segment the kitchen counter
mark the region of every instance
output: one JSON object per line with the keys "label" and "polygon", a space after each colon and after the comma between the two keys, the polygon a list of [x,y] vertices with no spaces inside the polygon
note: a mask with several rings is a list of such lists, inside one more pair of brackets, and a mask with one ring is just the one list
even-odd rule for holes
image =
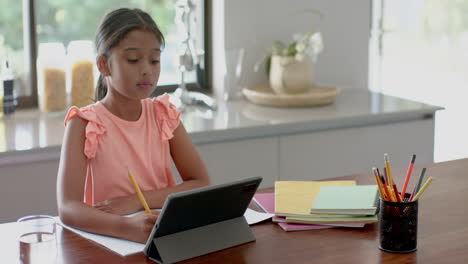
{"label": "kitchen counter", "polygon": [[[383,153],[389,153],[393,167],[406,167],[412,154],[417,154],[417,164],[433,162],[435,112],[443,108],[360,90],[344,90],[333,104],[307,108],[276,108],[251,104],[243,100],[235,101],[220,105],[216,112],[193,108],[183,112],[182,120],[208,170],[212,184],[219,184],[246,177],[256,176],[263,177],[261,187],[273,187],[277,180],[317,180],[358,173],[370,173],[370,167],[383,166]],[[30,214],[57,214],[56,203],[56,185],[61,145],[64,131],[63,121],[65,113],[42,113],[32,110],[21,110],[12,115],[0,118],[0,175],[2,182],[0,186],[0,211],[9,213],[0,216],[0,221],[14,221],[22,216]],[[21,197],[12,204],[8,197]],[[173,168],[175,179],[179,178],[177,170]]]}
{"label": "kitchen counter", "polygon": [[[355,89],[342,90],[334,103],[324,106],[300,108],[281,108],[264,106],[252,104],[244,100],[232,101],[225,104],[220,104],[217,111],[213,111],[190,107],[183,113],[181,118],[194,143],[198,145],[236,140],[301,133],[340,128],[347,128],[433,118],[434,112],[443,108],[372,92]],[[64,132],[63,121],[66,113],[41,113],[36,110],[20,110],[11,115],[0,118],[0,166],[4,165],[52,159],[58,158]]]}

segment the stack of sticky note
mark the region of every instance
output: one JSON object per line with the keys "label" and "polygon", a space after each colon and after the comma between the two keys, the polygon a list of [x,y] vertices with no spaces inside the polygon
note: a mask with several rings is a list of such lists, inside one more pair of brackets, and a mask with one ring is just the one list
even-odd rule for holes
{"label": "stack of sticky note", "polygon": [[367,223],[372,223],[377,221],[377,215],[378,189],[377,185],[356,185],[356,181],[277,181],[275,184],[275,193],[259,193],[254,196],[254,201],[267,212],[274,213],[273,221],[279,224],[281,228],[287,231],[319,229],[337,227],[345,227],[362,228]]}

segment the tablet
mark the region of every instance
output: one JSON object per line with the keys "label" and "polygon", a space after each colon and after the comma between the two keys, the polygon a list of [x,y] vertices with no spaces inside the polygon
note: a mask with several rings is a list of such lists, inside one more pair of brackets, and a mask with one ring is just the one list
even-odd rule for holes
{"label": "tablet", "polygon": [[[218,250],[224,245],[228,247],[238,243],[244,243],[248,240],[255,240],[243,216],[262,179],[261,177],[252,177],[231,182],[170,194],[167,198],[155,225],[149,237],[144,250],[145,255],[160,262],[168,263],[172,260],[177,261],[183,260],[184,254],[186,258],[196,256]],[[170,254],[172,249],[178,257],[174,259]],[[219,240],[216,234],[224,236],[220,241],[212,241]],[[242,233],[248,232],[243,239]],[[196,245],[192,245],[191,238]],[[185,255],[184,251],[191,251]],[[240,234],[230,234],[234,232]],[[244,230],[247,226],[248,231]],[[228,228],[233,230],[224,230]],[[230,242],[225,240],[234,240]]]}

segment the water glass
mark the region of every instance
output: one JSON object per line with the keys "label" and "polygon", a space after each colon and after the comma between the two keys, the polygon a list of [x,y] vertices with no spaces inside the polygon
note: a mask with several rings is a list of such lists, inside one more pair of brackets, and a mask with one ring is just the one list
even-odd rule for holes
{"label": "water glass", "polygon": [[225,51],[225,72],[224,79],[223,100],[225,101],[234,100],[242,98],[241,83],[241,77],[243,73],[243,64],[245,51],[242,47],[237,49],[229,49]]}
{"label": "water glass", "polygon": [[19,237],[20,257],[20,261],[24,264],[55,263],[57,254],[56,229],[56,221],[52,216],[42,215],[33,215],[20,218],[17,222],[21,227],[21,233]]}

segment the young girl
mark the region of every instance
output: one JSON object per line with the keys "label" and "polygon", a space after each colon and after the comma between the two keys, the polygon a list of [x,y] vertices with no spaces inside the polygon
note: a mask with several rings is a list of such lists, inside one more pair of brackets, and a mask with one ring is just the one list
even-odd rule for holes
{"label": "young girl", "polygon": [[[209,185],[209,178],[205,167],[191,140],[179,119],[180,114],[169,101],[169,95],[164,95],[154,99],[148,98],[156,87],[159,78],[161,49],[164,44],[164,38],[158,27],[148,14],[138,9],[123,9],[113,10],[106,15],[98,28],[96,36],[97,65],[101,74],[98,81],[96,96],[97,103],[79,109],[75,107],[70,108],[65,119],[66,129],[63,142],[57,184],[58,209],[61,220],[68,225],[90,232],[123,238],[141,243],[145,243],[157,218],[157,214],[140,213],[132,217],[120,216],[143,210],[142,205],[128,176],[128,171],[132,173],[151,208],[161,208],[168,194]],[[171,170],[171,157],[183,181],[176,186]]]}

